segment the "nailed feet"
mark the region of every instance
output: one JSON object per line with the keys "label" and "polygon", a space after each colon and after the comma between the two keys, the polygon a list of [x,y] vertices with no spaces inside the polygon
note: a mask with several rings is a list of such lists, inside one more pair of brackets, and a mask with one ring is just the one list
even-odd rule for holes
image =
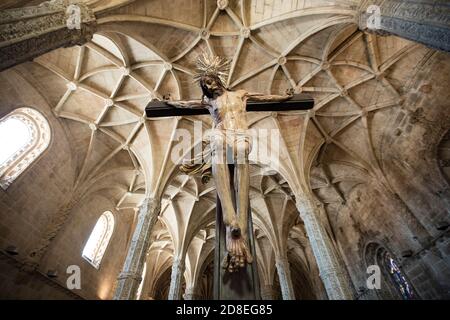
{"label": "nailed feet", "polygon": [[222,267],[226,269],[230,272],[235,272],[240,270],[238,269],[245,267],[246,263],[252,263],[253,259],[248,246],[247,241],[243,236],[239,227],[235,226],[227,226],[226,231],[226,242],[227,254],[224,258],[222,263]]}

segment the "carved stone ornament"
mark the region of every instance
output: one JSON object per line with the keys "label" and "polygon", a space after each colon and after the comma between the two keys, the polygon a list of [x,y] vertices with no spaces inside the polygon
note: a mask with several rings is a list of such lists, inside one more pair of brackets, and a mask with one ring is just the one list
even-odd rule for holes
{"label": "carved stone ornament", "polygon": [[52,0],[41,4],[37,6],[4,10],[0,12],[0,71],[25,61],[30,60],[49,51],[62,47],[67,47],[75,45],[81,45],[91,40],[96,28],[96,19],[92,11],[83,3],[72,0]]}
{"label": "carved stone ornament", "polygon": [[389,0],[385,1],[367,1],[361,8],[358,23],[361,30],[383,36],[388,35],[396,35],[403,38],[421,43],[425,45],[439,50],[450,51],[450,7],[444,3],[421,1],[409,2],[397,0]]}

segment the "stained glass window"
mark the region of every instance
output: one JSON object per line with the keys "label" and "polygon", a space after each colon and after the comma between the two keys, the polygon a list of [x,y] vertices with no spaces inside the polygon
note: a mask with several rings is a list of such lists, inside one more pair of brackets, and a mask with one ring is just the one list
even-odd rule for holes
{"label": "stained glass window", "polygon": [[107,211],[101,215],[96,224],[83,250],[82,257],[92,264],[95,268],[99,268],[102,259],[112,234],[114,226],[114,215],[109,211]]}
{"label": "stained glass window", "polygon": [[49,145],[51,133],[50,128],[47,121],[41,113],[31,108],[24,107],[16,109],[1,119],[0,120],[0,186],[6,190],[11,184],[29,165],[35,161],[38,157]]}
{"label": "stained glass window", "polygon": [[412,289],[405,278],[397,263],[388,252],[385,252],[384,257],[386,267],[395,285],[401,294],[403,299],[407,300],[414,299],[414,294]]}

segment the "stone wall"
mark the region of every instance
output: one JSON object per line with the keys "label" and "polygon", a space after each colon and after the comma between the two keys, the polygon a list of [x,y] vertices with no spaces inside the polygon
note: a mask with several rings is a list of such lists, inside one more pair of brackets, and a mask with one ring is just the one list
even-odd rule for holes
{"label": "stone wall", "polygon": [[[81,290],[74,291],[86,298],[93,299],[112,299],[116,279],[121,270],[126,255],[130,233],[130,227],[133,221],[134,211],[128,212],[119,212],[114,210],[115,204],[103,195],[96,194],[94,193],[83,199],[82,203],[76,206],[71,213],[71,217],[51,245],[42,261],[41,269],[45,270],[50,269],[56,269],[64,284],[68,275],[66,272],[68,266],[73,265],[79,266],[81,270]],[[103,212],[109,210],[114,214],[114,228],[113,233],[100,265],[98,270],[82,257],[82,252],[85,245],[97,220]]]}
{"label": "stone wall", "polygon": [[29,273],[21,270],[21,264],[17,262],[14,258],[8,256],[3,253],[0,253],[0,281],[2,285],[2,290],[0,290],[0,299],[15,299],[19,298],[24,299],[53,299],[64,300],[81,299],[81,297],[67,289],[62,282],[55,279],[49,279],[45,274],[39,273]]}
{"label": "stone wall", "polygon": [[[367,246],[371,243],[377,243],[393,253],[419,298],[426,299],[449,299],[450,256],[449,245],[449,230],[438,230],[439,226],[450,221],[448,202],[450,198],[448,185],[440,171],[438,165],[436,148],[441,138],[449,128],[448,91],[450,64],[446,53],[433,53],[417,67],[420,71],[411,79],[405,89],[406,99],[404,106],[391,119],[396,124],[382,133],[383,145],[382,166],[391,189],[382,189],[376,181],[370,181],[353,189],[339,214],[335,226],[337,240],[342,249],[350,275],[356,288],[365,288],[368,275],[366,269],[372,258],[367,256]],[[374,292],[361,293],[361,298],[389,298],[382,287],[377,296]],[[407,216],[410,222],[404,221]]]}
{"label": "stone wall", "polygon": [[0,118],[16,108],[26,106],[35,108],[45,116],[49,123],[52,133],[52,138],[49,146],[38,159],[29,166],[14,182],[7,190],[0,190],[0,248],[4,249],[8,244],[18,247],[20,257],[25,257],[39,239],[51,217],[58,209],[71,196],[71,188],[74,182],[75,171],[69,137],[68,137],[63,124],[53,115],[47,102],[32,85],[25,81],[18,71],[9,70],[0,74],[0,93],[1,99]]}
{"label": "stone wall", "polygon": [[[37,270],[25,272],[21,270],[30,253],[43,238],[52,218],[58,215],[61,207],[73,196],[75,180],[83,157],[79,155],[83,150],[79,149],[82,136],[74,123],[62,121],[54,116],[49,106],[52,97],[42,95],[39,91],[39,77],[28,70],[40,70],[33,64],[27,64],[0,74],[1,117],[18,107],[27,106],[35,108],[44,114],[50,125],[52,133],[52,139],[48,149],[17,178],[7,190],[0,189],[0,247],[2,251],[9,246],[17,247],[18,255],[12,257],[5,253],[1,253],[2,298],[25,298],[66,299],[80,298],[97,299],[108,299],[112,297],[115,280],[121,269],[128,245],[134,218],[134,210],[115,211],[116,195],[107,189],[101,189],[94,192],[89,192],[76,203],[63,224],[38,261]],[[84,246],[99,216],[106,210],[112,211],[115,218],[114,231],[101,264],[98,270],[81,257]],[[71,294],[65,287],[67,276],[66,270],[69,265],[78,265],[81,270],[81,290],[76,290]],[[56,270],[59,277],[50,279],[46,276],[48,270]]]}

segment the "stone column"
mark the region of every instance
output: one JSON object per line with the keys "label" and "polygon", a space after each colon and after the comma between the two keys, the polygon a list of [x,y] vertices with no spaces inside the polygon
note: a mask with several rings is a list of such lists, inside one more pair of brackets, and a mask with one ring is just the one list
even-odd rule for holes
{"label": "stone column", "polygon": [[260,287],[261,292],[261,296],[262,300],[275,300],[276,296],[276,293],[272,284],[265,284]]}
{"label": "stone column", "polygon": [[199,296],[196,291],[196,288],[192,286],[186,288],[184,295],[183,294],[184,300],[198,300],[199,298]]}
{"label": "stone column", "polygon": [[371,0],[363,1],[359,9],[358,22],[360,29],[374,32],[383,35],[395,35],[410,40],[418,42],[435,49],[446,51],[450,51],[450,7],[447,1],[429,0],[417,0],[413,1],[393,0]]}
{"label": "stone column", "polygon": [[285,257],[277,257],[276,260],[276,267],[279,278],[279,279],[281,290],[283,300],[295,300],[295,296],[292,282],[289,263],[287,258]]}
{"label": "stone column", "polygon": [[168,300],[180,300],[181,298],[181,288],[183,276],[184,275],[185,263],[184,258],[178,257],[174,257],[172,267],[171,280],[169,292],[168,296]]}
{"label": "stone column", "polygon": [[312,204],[312,201],[303,197],[296,197],[297,208],[304,223],[305,227],[319,270],[320,276],[323,281],[329,300],[353,300],[353,295],[346,274],[338,259],[337,253],[322,223],[319,218],[319,211],[317,207]]}
{"label": "stone column", "polygon": [[146,198],[139,209],[138,215],[138,219],[132,238],[125,261],[123,269],[119,276],[114,297],[115,300],[132,300],[136,299],[137,290],[142,279],[143,266],[145,262],[146,254],[150,245],[149,241],[152,229],[157,220],[160,210],[160,200],[155,198]]}
{"label": "stone column", "polygon": [[9,9],[0,11],[0,71],[29,60],[52,50],[62,47],[67,47],[77,45],[81,45],[91,40],[96,28],[96,20],[93,12],[83,3],[78,0],[52,0],[43,3],[37,6]]}

